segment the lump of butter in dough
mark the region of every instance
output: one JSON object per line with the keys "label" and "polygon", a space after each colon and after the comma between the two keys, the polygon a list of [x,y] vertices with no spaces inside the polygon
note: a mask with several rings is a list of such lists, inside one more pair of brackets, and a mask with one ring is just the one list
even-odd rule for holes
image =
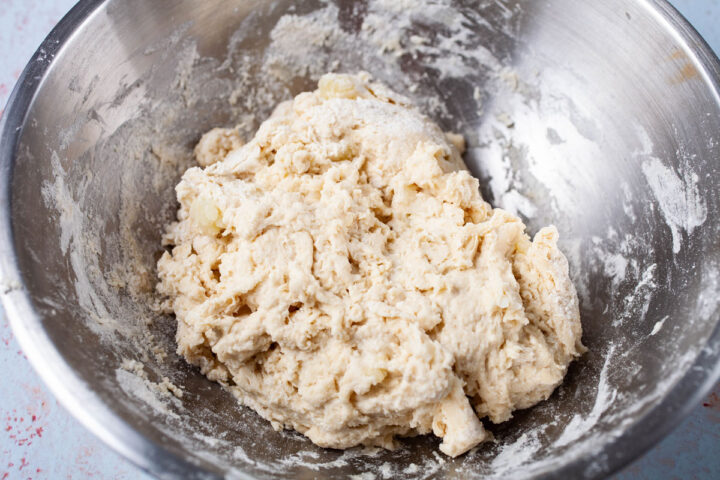
{"label": "lump of butter in dough", "polygon": [[246,145],[213,129],[195,150],[203,168],[189,168],[177,187],[178,221],[167,228],[165,242],[174,248],[158,261],[159,292],[167,297],[167,306],[176,313],[178,351],[211,379],[223,384],[277,428],[293,428],[324,447],[344,448],[362,444],[393,448],[395,437],[430,433],[442,437],[441,451],[455,457],[490,437],[479,419],[485,417],[496,423],[509,419],[514,409],[527,408],[547,398],[563,379],[569,363],[583,352],[577,297],[568,275],[568,263],[558,247],[555,227],[543,228],[531,242],[520,219],[483,201],[477,183],[461,160],[462,137],[446,134],[399,95],[361,75],[324,75],[317,90],[281,104]]}

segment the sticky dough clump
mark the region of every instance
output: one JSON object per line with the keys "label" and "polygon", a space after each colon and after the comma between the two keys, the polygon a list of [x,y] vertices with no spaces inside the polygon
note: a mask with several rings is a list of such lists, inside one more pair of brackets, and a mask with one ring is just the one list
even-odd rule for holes
{"label": "sticky dough clump", "polygon": [[461,158],[462,136],[446,134],[402,97],[364,75],[324,75],[317,90],[281,104],[244,146],[233,131],[212,130],[200,142],[195,152],[203,168],[189,168],[177,187],[178,221],[168,227],[164,241],[173,248],[158,261],[159,292],[167,297],[166,308],[176,314],[178,351],[208,377],[230,388],[240,401],[270,421],[276,429],[293,428],[323,447],[345,448],[361,444],[393,448],[395,437],[431,433],[442,438],[441,451],[455,457],[490,437],[479,419],[485,417],[496,424],[510,418],[514,409],[527,408],[547,398],[562,381],[569,363],[583,351],[577,295],[568,275],[568,263],[556,245],[558,234],[554,227],[542,228],[531,242],[520,219],[500,209],[492,209],[479,195],[478,182],[467,170]]}

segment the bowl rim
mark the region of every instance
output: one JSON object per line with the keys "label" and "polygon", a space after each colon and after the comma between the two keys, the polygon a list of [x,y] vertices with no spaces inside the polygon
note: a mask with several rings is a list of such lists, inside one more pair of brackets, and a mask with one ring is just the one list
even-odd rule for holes
{"label": "bowl rim", "polygon": [[[29,293],[24,285],[14,245],[11,208],[11,187],[15,155],[29,109],[53,64],[56,56],[67,44],[77,29],[99,12],[110,0],[80,0],[60,21],[40,45],[19,77],[0,120],[0,301],[19,344],[38,375],[64,408],[86,428],[114,450],[151,475],[162,478],[222,478],[224,472],[207,470],[207,463],[196,463],[195,459],[180,456],[139,433],[103,402],[73,371],[54,346],[42,327],[43,316],[34,309]],[[666,396],[615,439],[605,443],[590,455],[579,456],[558,468],[537,472],[537,478],[596,478],[616,472],[638,458],[661,440],[695,408],[720,378],[720,321],[718,321],[706,344],[682,378],[671,388]],[[720,107],[720,60],[696,30],[667,0],[636,0],[684,48]],[[252,479],[252,474],[233,470],[233,478]]]}

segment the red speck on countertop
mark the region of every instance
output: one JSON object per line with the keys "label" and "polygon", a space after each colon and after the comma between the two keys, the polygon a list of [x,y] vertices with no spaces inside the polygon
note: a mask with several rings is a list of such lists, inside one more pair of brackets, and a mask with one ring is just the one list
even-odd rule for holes
{"label": "red speck on countertop", "polygon": [[21,460],[21,464],[18,469],[18,470],[22,470],[24,467],[29,466],[29,463],[27,462],[25,457],[22,457]]}
{"label": "red speck on countertop", "polygon": [[716,392],[712,392],[707,399],[703,404],[704,407],[706,407],[714,409],[720,411],[720,395]]}
{"label": "red speck on countertop", "polygon": [[7,473],[6,471],[4,474],[3,472],[2,480],[4,480],[8,479],[9,475],[8,471]]}
{"label": "red speck on countertop", "polygon": [[6,415],[6,424],[3,429],[6,434],[6,438],[10,440],[17,446],[30,446],[34,439],[42,437],[44,433],[44,426],[31,423],[38,421],[38,416],[32,413],[34,409],[29,408],[27,421],[25,416],[16,416]]}

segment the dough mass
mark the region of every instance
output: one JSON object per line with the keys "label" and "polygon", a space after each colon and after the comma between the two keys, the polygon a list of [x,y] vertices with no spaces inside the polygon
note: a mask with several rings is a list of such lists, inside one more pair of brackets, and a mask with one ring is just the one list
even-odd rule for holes
{"label": "dough mass", "polygon": [[395,436],[432,433],[442,438],[441,451],[453,457],[490,438],[479,419],[485,417],[496,424],[510,418],[513,410],[527,408],[547,398],[562,381],[569,363],[583,352],[577,295],[569,278],[567,261],[557,247],[555,227],[542,228],[531,242],[520,219],[500,209],[492,209],[479,195],[479,186],[461,161],[462,137],[444,132],[401,97],[362,74],[322,76],[317,90],[279,105],[249,143],[243,145],[233,130],[214,129],[196,147],[198,162],[206,168],[189,168],[176,189],[180,208],[177,222],[168,227],[164,242],[173,248],[158,261],[159,292],[166,297],[166,308],[176,314],[178,351],[208,377],[223,384],[277,428],[294,428],[322,447],[345,448],[361,444],[392,448]]}

